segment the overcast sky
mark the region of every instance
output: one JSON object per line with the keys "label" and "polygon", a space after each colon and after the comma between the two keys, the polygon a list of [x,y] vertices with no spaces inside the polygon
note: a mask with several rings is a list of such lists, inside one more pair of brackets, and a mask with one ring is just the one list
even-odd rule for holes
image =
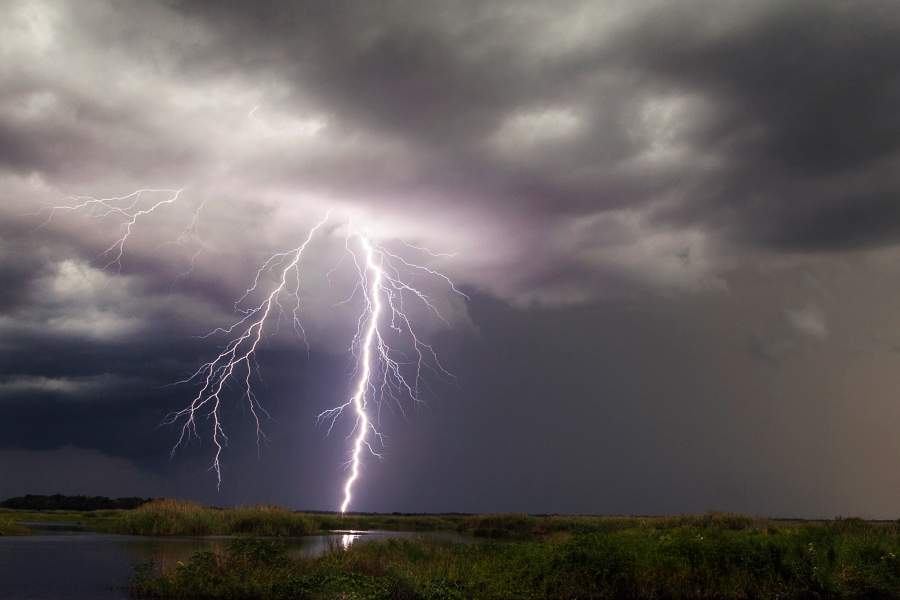
{"label": "overcast sky", "polygon": [[[188,497],[217,504],[274,502],[297,508],[335,509],[347,454],[347,421],[328,435],[315,416],[350,394],[352,305],[334,308],[327,273],[340,253],[341,227],[329,225],[306,265],[310,351],[285,331],[265,339],[259,358],[259,399],[272,415],[258,456],[253,424],[236,388],[223,410],[230,442],[222,456],[222,489],[217,492],[208,438],[168,456],[179,429],[159,424],[193,397],[191,386],[169,386],[212,358],[226,340],[197,337],[234,319],[233,306],[268,255],[297,246],[326,211],[352,216],[382,243],[448,274],[471,299],[434,291],[450,325],[426,319],[421,328],[457,381],[433,379],[421,403],[383,411],[384,458],[367,457],[353,507],[358,510],[665,513],[725,510],[780,516],[900,517],[900,302],[900,3],[885,1],[319,2],[4,0],[0,22],[0,496],[50,492]],[[120,196],[142,188],[183,188],[177,202],[140,219],[117,266],[102,254],[123,233],[121,220],[46,208],[73,203],[73,196]],[[427,256],[399,240],[451,256]]]}

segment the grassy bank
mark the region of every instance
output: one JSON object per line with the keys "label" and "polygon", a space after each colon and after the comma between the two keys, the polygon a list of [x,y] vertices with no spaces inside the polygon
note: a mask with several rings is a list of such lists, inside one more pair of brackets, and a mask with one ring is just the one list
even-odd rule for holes
{"label": "grassy bank", "polygon": [[119,510],[75,511],[63,510],[44,510],[40,511],[28,510],[17,510],[0,508],[0,532],[6,531],[19,532],[17,533],[0,533],[4,535],[25,535],[32,532],[28,527],[20,524],[30,522],[51,522],[61,524],[67,524],[88,530],[102,531],[109,527],[111,523],[127,511]]}
{"label": "grassy bank", "polygon": [[31,533],[28,528],[19,524],[14,520],[0,513],[0,536],[27,535]]}
{"label": "grassy bank", "polygon": [[205,507],[193,503],[173,500],[156,500],[133,510],[122,511],[114,518],[102,524],[102,530],[106,532],[153,536],[186,535],[243,535],[266,536],[302,536],[319,532],[316,522],[303,514],[292,512],[282,508],[263,506],[234,508],[225,510]]}
{"label": "grassy bank", "polygon": [[292,559],[276,540],[235,539],[226,552],[200,552],[189,562],[163,573],[145,567],[134,578],[133,591],[137,597],[216,599],[347,598],[390,600],[479,598],[484,600],[602,598],[746,599],[751,598],[884,598],[900,596],[900,530],[895,526],[873,525],[854,520],[811,525],[771,525],[734,528],[715,521],[677,525],[662,519],[659,527],[636,523],[604,531],[564,533],[527,541],[482,541],[466,544],[426,541],[395,540],[360,544],[313,559]]}
{"label": "grassy bank", "polygon": [[207,507],[190,502],[174,500],[155,500],[133,510],[119,511],[110,519],[98,521],[100,530],[113,533],[160,536],[177,535],[232,535],[277,536],[301,536],[335,530],[462,531],[479,525],[478,519],[456,515],[340,515],[328,513],[303,513],[272,506],[254,506],[223,509]]}
{"label": "grassy bank", "polygon": [[[188,501],[163,499],[150,501],[132,510],[64,511],[31,511],[0,509],[0,521],[48,521],[77,523],[89,530],[136,535],[160,536],[181,535],[248,535],[262,537],[301,536],[336,530],[453,531],[468,534],[478,538],[505,540],[528,540],[545,538],[560,534],[610,533],[623,530],[644,529],[659,530],[693,528],[725,530],[767,530],[782,527],[828,525],[835,522],[762,519],[727,513],[662,517],[618,517],[563,515],[490,514],[478,515],[451,514],[346,514],[298,512],[275,506],[250,506],[224,509],[204,506]],[[866,522],[859,520],[844,520],[840,523],[858,523],[862,526],[892,531],[898,524],[894,522]]]}
{"label": "grassy bank", "polygon": [[114,518],[103,523],[102,531],[138,535],[243,535],[266,536],[301,536],[336,530],[453,531],[461,531],[478,525],[478,520],[458,515],[399,515],[361,514],[341,515],[330,513],[304,513],[273,506],[253,506],[223,509],[207,507],[190,502],[174,500],[155,500],[133,510],[117,512]]}
{"label": "grassy bank", "polygon": [[[141,597],[215,599],[280,598],[436,599],[627,598],[735,599],[752,598],[900,598],[900,524],[870,523],[855,519],[813,522],[767,520],[727,514],[693,516],[630,518],[619,517],[499,515],[340,515],[294,512],[275,507],[213,508],[172,500],[157,500],[133,510],[32,512],[0,510],[0,535],[20,535],[29,533],[18,521],[58,521],[79,523],[89,530],[146,535],[236,535],[226,551],[199,553],[189,562],[162,572],[152,568],[139,570],[132,591]],[[474,542],[465,544],[420,540],[395,540],[356,545],[346,552],[337,548],[321,557],[309,559],[292,558],[277,540],[254,538],[301,536],[334,529],[432,531],[455,531],[470,534]]]}
{"label": "grassy bank", "polygon": [[463,532],[480,538],[523,540],[546,537],[554,534],[604,532],[635,528],[665,529],[683,527],[712,527],[724,529],[764,528],[769,521],[728,514],[711,514],[699,516],[658,517],[534,516],[521,514],[467,515],[452,514],[444,515],[361,514],[302,513],[271,506],[258,506],[223,509],[206,507],[190,502],[174,500],[155,500],[135,509],[126,511],[100,511],[83,515],[85,520],[93,517],[98,529],[109,532],[139,535],[220,535],[298,536],[336,530],[449,531]]}

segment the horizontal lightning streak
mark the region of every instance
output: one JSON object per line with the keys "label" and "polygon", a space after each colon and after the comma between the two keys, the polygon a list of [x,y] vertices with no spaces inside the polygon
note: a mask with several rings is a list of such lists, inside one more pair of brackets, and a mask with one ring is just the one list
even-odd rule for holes
{"label": "horizontal lightning streak", "polygon": [[[144,217],[150,215],[162,207],[177,203],[184,189],[143,188],[126,195],[106,198],[97,198],[89,196],[74,196],[69,198],[75,203],[68,205],[61,205],[50,207],[48,217],[39,227],[44,227],[50,224],[59,212],[86,212],[96,218],[115,216],[122,218],[123,234],[102,252],[102,256],[111,258],[102,268],[107,269],[114,265],[119,269],[134,226]],[[151,194],[166,194],[166,197],[141,208],[141,201],[145,196]]]}

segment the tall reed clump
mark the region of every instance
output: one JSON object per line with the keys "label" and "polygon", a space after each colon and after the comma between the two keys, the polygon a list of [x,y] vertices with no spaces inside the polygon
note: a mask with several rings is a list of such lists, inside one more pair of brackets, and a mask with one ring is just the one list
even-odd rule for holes
{"label": "tall reed clump", "polygon": [[278,507],[254,506],[225,510],[205,507],[191,502],[172,500],[155,500],[133,510],[124,512],[103,528],[111,532],[155,536],[190,535],[198,536],[209,535],[300,536],[316,533],[316,525],[310,518]]}
{"label": "tall reed clump", "polygon": [[240,507],[224,513],[229,533],[262,536],[301,536],[310,535],[318,532],[318,528],[313,520],[307,516],[289,511],[283,508],[270,506],[253,506],[249,507]]}

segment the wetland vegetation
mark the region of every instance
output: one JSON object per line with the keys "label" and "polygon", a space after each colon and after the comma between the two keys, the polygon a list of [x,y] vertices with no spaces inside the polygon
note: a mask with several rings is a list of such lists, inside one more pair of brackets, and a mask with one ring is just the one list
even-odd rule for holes
{"label": "wetland vegetation", "polygon": [[[337,514],[292,511],[270,506],[219,509],[176,500],[155,500],[129,510],[63,511],[29,511],[0,509],[0,535],[27,535],[29,521],[77,524],[89,531],[147,536],[229,536],[233,537],[181,561],[139,566],[130,587],[133,596],[146,598],[243,599],[435,599],[480,598],[484,600],[590,598],[717,599],[786,598],[900,598],[900,523],[841,519],[826,521],[776,520],[728,514],[664,517],[615,517],[506,514],[472,515]],[[277,539],[315,535],[338,530],[450,531],[465,534],[465,541],[414,537],[357,543],[347,548],[335,536],[333,546],[317,556],[292,554],[290,543]]]}
{"label": "wetland vegetation", "polygon": [[18,516],[10,516],[1,512],[0,513],[0,536],[21,535],[27,535],[30,533],[30,529],[18,522]]}
{"label": "wetland vegetation", "polygon": [[900,595],[900,531],[897,526],[846,520],[823,523],[777,523],[738,518],[703,519],[615,520],[606,527],[582,528],[527,539],[478,541],[466,544],[427,540],[391,540],[355,545],[346,550],[337,546],[318,558],[291,558],[277,540],[235,539],[223,552],[200,552],[189,561],[161,572],[149,566],[140,569],[133,580],[133,593],[138,597],[215,599],[350,598],[378,600],[479,598],[484,600],[606,598],[748,599],[753,598],[892,598]]}

